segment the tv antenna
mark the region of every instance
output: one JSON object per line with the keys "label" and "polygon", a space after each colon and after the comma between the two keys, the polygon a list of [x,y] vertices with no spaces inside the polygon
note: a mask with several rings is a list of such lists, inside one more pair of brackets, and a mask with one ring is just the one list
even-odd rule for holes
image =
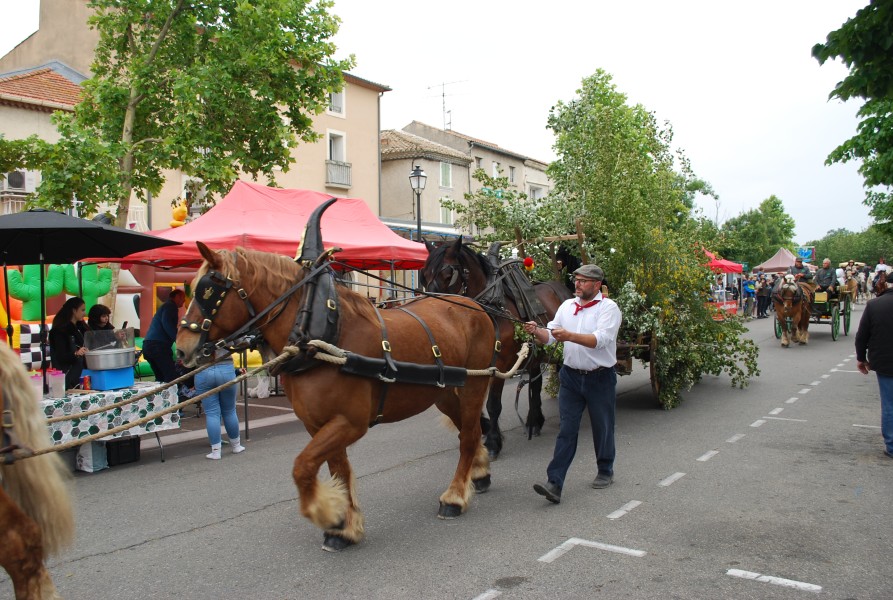
{"label": "tv antenna", "polygon": [[429,90],[439,87],[441,92],[443,121],[443,128],[446,132],[451,130],[451,110],[448,111],[446,107],[446,96],[445,89],[447,85],[452,85],[469,81],[467,80],[458,80],[460,81],[445,82],[426,88]]}

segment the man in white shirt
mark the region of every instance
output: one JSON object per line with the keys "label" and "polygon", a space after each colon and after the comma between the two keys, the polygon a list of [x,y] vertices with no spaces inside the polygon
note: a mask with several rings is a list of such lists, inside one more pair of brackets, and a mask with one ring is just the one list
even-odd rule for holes
{"label": "man in white shirt", "polygon": [[593,488],[600,489],[609,486],[613,480],[613,465],[615,458],[615,442],[614,438],[616,387],[616,341],[622,318],[619,308],[615,302],[602,296],[600,289],[604,276],[603,270],[596,265],[585,265],[574,271],[575,297],[564,302],[546,328],[539,327],[532,320],[523,327],[540,344],[563,342],[564,363],[559,372],[560,385],[559,398],[560,425],[552,460],[547,468],[548,483],[534,485],[534,490],[551,502],[559,504],[566,474],[574,458],[583,410],[588,408],[590,419],[597,465],[597,475],[592,484]]}

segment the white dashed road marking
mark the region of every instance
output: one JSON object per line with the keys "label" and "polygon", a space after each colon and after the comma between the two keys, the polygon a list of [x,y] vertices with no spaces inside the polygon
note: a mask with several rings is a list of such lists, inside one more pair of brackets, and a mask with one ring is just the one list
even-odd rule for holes
{"label": "white dashed road marking", "polygon": [[807,422],[807,420],[803,419],[784,418],[778,417],[773,417],[767,416],[766,419],[779,420],[785,421],[800,422]]}
{"label": "white dashed road marking", "polygon": [[725,442],[729,443],[734,443],[745,437],[745,434],[735,434]]}
{"label": "white dashed road marking", "polygon": [[697,457],[697,461],[704,462],[705,462],[715,456],[719,453],[719,451],[713,450],[707,452],[698,458]]}
{"label": "white dashed road marking", "polygon": [[805,388],[799,391],[799,393],[801,395],[809,393],[811,390],[811,388]]}
{"label": "white dashed road marking", "polygon": [[811,386],[817,386],[821,384],[821,383],[822,382],[817,380],[810,383]]}
{"label": "white dashed road marking", "polygon": [[576,546],[583,546],[636,557],[644,557],[647,553],[644,551],[590,541],[577,538],[571,538],[538,559],[541,562],[550,563],[557,559]]}
{"label": "white dashed road marking", "polygon": [[821,378],[826,379],[830,377],[830,375],[828,374],[823,374],[822,376],[821,374]]}
{"label": "white dashed road marking", "polygon": [[678,472],[660,481],[658,485],[661,486],[666,487],[672,484],[686,475],[687,474],[682,472]]}
{"label": "white dashed road marking", "polygon": [[796,402],[799,399],[796,397],[792,397],[785,401],[787,404],[791,404]]}
{"label": "white dashed road marking", "polygon": [[490,589],[484,593],[474,598],[473,600],[491,600],[501,595],[501,591],[494,589]]}
{"label": "white dashed road marking", "polygon": [[607,518],[612,519],[617,519],[625,515],[634,508],[640,505],[642,502],[633,500],[629,502],[624,505],[619,509],[607,515]]}
{"label": "white dashed road marking", "polygon": [[769,414],[772,415],[776,415],[781,413],[784,409],[782,408],[778,408],[771,410]]}
{"label": "white dashed road marking", "polygon": [[750,426],[756,428],[756,427],[760,427],[761,425],[765,424],[766,421],[761,419],[758,420],[753,422]]}
{"label": "white dashed road marking", "polygon": [[817,592],[821,591],[822,587],[817,585],[788,579],[735,569],[729,569],[726,574],[735,577],[757,581],[806,591]]}
{"label": "white dashed road marking", "polygon": [[862,428],[881,429],[881,427],[880,426],[868,425],[855,424],[852,426]]}

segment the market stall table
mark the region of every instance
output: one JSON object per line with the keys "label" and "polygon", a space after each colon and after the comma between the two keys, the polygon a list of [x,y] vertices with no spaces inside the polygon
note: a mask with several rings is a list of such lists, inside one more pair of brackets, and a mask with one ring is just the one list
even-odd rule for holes
{"label": "market stall table", "polygon": [[[56,445],[106,431],[165,409],[177,404],[178,398],[174,387],[167,387],[130,404],[126,404],[116,408],[84,417],[61,421],[48,424],[53,442]],[[63,398],[46,398],[41,401],[41,406],[47,418],[58,417],[80,413],[99,407],[111,405],[161,387],[158,383],[138,382],[131,388],[115,390],[86,392],[81,394],[71,394]],[[180,417],[177,410],[142,424],[102,439],[107,442],[112,439],[154,433],[160,449],[162,463],[164,460],[164,450],[158,432],[167,430],[180,428]]]}

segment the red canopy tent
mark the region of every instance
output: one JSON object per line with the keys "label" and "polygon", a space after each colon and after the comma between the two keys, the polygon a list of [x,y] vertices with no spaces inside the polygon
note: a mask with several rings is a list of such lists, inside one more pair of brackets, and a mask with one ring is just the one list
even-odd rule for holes
{"label": "red canopy tent", "polygon": [[[139,263],[165,268],[201,263],[202,259],[195,244],[199,240],[213,249],[233,249],[237,246],[295,257],[307,220],[314,209],[333,196],[308,190],[274,188],[238,180],[227,195],[205,214],[182,227],[150,232],[160,237],[181,242],[182,245],[132,254],[123,258],[108,259],[109,262]],[[415,269],[423,266],[428,254],[425,245],[398,236],[379,220],[361,199],[339,198],[324,214],[320,222],[325,248],[339,247],[343,250],[335,254],[335,259],[359,268],[372,269]],[[95,258],[95,262],[105,262],[103,258]]]}
{"label": "red canopy tent", "polygon": [[707,265],[712,271],[723,273],[742,273],[743,269],[743,265],[732,261],[717,258],[713,253],[705,250],[707,257],[711,259]]}

